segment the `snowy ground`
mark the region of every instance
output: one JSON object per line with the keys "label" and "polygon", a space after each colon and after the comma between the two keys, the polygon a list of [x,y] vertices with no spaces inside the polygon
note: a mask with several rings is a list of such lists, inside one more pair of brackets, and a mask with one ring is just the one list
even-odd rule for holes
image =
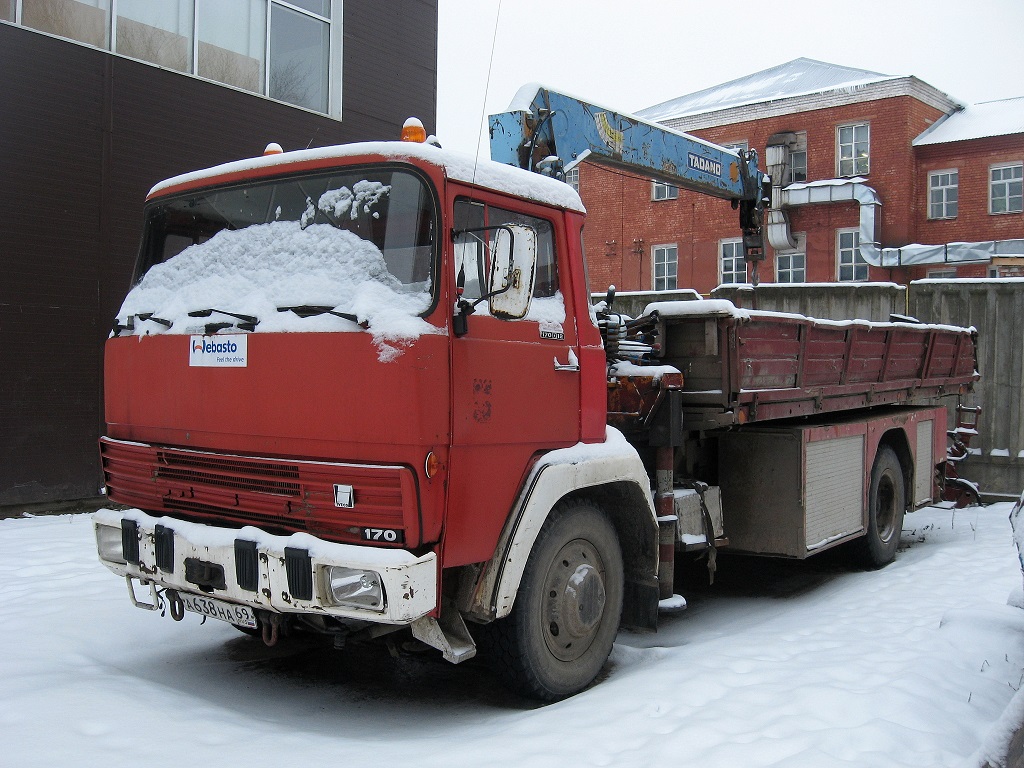
{"label": "snowy ground", "polygon": [[377,766],[730,766],[974,766],[1002,751],[1013,728],[1024,720],[1024,694],[1014,697],[1024,681],[1024,611],[1006,604],[1022,583],[1008,520],[1009,504],[957,511],[931,508],[907,517],[903,549],[893,565],[879,572],[852,572],[837,556],[799,564],[723,557],[718,585],[690,593],[692,607],[650,636],[620,634],[606,674],[594,688],[561,703],[539,708],[506,693],[480,662],[451,667],[431,654],[392,659],[383,648],[354,648],[340,654],[318,648],[266,649],[226,625],[189,615],[181,624],[131,607],[123,583],[97,563],[88,515],[0,520],[0,766],[119,766],[371,764]]}

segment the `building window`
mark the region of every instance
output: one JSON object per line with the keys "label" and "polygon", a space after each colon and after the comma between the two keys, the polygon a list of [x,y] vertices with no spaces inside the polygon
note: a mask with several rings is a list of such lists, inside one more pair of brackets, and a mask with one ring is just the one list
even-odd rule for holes
{"label": "building window", "polygon": [[837,250],[838,280],[843,281],[864,281],[868,279],[868,265],[861,255],[859,247],[859,231],[855,229],[849,230],[838,230],[837,235]]}
{"label": "building window", "polygon": [[110,10],[110,0],[86,0],[82,2],[75,0],[22,0],[21,23],[27,27],[101,48],[109,48]]}
{"label": "building window", "polygon": [[797,248],[793,250],[776,252],[776,283],[801,283],[806,282],[806,233],[795,233],[794,238],[797,243]]}
{"label": "building window", "polygon": [[730,239],[720,241],[720,284],[746,283],[746,264],[744,260],[744,251],[742,239]]}
{"label": "building window", "polygon": [[579,185],[579,167],[577,166],[565,172],[565,182],[568,184],[578,193],[580,188]]}
{"label": "building window", "polygon": [[306,0],[295,4],[303,9],[292,8],[275,2],[271,3],[271,17],[268,58],[270,63],[267,90],[269,97],[317,111],[328,112],[329,81],[330,33],[329,2],[325,0]]}
{"label": "building window", "polygon": [[928,219],[947,219],[956,218],[958,214],[958,170],[946,170],[929,173],[929,208]]}
{"label": "building window", "polygon": [[652,180],[652,200],[657,201],[678,199],[678,188],[672,185],[659,182]]}
{"label": "building window", "polygon": [[1024,190],[1021,185],[1024,181],[1024,165],[1019,163],[994,166],[990,168],[990,214],[1017,213],[1024,211]]}
{"label": "building window", "polygon": [[957,272],[956,268],[944,268],[942,269],[932,269],[927,271],[927,279],[955,279],[957,276]]}
{"label": "building window", "polygon": [[869,161],[869,152],[870,134],[868,122],[850,125],[838,126],[837,134],[838,175],[844,177],[859,175],[868,175],[870,166]]}
{"label": "building window", "polygon": [[222,2],[199,2],[196,15],[197,54],[195,71],[199,76],[255,93],[262,93],[265,78],[264,51],[267,33],[266,5],[260,0],[222,0]]}
{"label": "building window", "polygon": [[788,183],[798,183],[807,181],[807,133],[804,131],[795,133],[796,141],[790,150],[789,157]]}
{"label": "building window", "polygon": [[740,141],[728,142],[721,145],[725,148],[730,150],[739,152],[740,151],[746,152],[748,149],[748,140],[742,140]]}
{"label": "building window", "polygon": [[195,14],[191,0],[165,0],[155,4],[147,0],[118,0],[117,8],[115,49],[118,53],[181,72],[194,73],[193,62],[192,40]]}
{"label": "building window", "polygon": [[652,250],[653,274],[653,286],[655,291],[672,290],[677,289],[678,250],[675,244],[653,246]]}
{"label": "building window", "polygon": [[311,110],[341,117],[341,14],[343,0],[116,0],[0,0],[0,19],[17,20],[27,27],[98,47],[177,71],[198,76]]}

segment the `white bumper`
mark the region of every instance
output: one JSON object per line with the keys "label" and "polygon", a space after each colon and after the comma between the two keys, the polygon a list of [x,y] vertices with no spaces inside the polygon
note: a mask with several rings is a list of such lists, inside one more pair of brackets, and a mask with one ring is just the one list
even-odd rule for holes
{"label": "white bumper", "polygon": [[[139,529],[139,563],[117,562],[100,556],[101,562],[114,573],[176,590],[279,613],[309,613],[388,624],[409,624],[433,610],[437,604],[438,567],[436,554],[431,553],[418,557],[407,551],[333,543],[302,533],[276,537],[254,527],[232,529],[184,522],[165,517],[155,518],[136,509],[124,511],[101,509],[93,517],[98,536],[102,525],[121,530],[123,520],[132,521]],[[338,566],[377,573],[383,588],[383,606],[379,608],[356,607],[335,604],[326,583],[326,568]],[[312,584],[311,597],[296,597],[290,591],[285,549],[307,554]],[[236,577],[236,540],[255,545],[258,579],[254,589],[243,588]],[[186,579],[186,560],[212,564],[223,568],[224,586],[211,592]],[[168,563],[164,554],[164,568],[157,568],[157,526],[161,526],[163,540],[173,536],[173,555]]]}

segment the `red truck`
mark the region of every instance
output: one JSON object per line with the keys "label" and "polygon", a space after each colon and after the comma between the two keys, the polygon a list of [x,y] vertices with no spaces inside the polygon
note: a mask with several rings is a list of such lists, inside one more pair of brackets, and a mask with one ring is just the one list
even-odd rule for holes
{"label": "red truck", "polygon": [[[933,500],[945,449],[945,410],[935,398],[960,393],[977,378],[972,331],[907,323],[839,323],[743,310],[721,300],[654,304],[638,319],[617,315],[610,301],[591,306],[581,236],[586,216],[578,194],[557,178],[564,163],[608,149],[607,162],[634,169],[653,160],[652,176],[738,202],[748,257],[758,259],[763,181],[754,157],[587,105],[582,118],[541,89],[535,102],[493,119],[492,132],[513,154],[491,145],[498,162],[474,161],[421,141],[384,142],[271,154],[177,177],[151,190],[136,273],[104,352],[107,435],[99,445],[108,497],[128,509],[98,511],[94,521],[100,560],[125,580],[133,603],[181,619],[186,610],[226,621],[271,643],[292,632],[332,636],[337,647],[404,629],[454,663],[470,658],[481,641],[510,686],[547,701],[575,694],[597,677],[620,626],[654,631],[660,608],[674,607],[672,564],[675,552],[720,548],[800,559],[848,543],[869,567],[881,567],[895,556],[904,512]],[[629,132],[635,128],[700,157],[671,163]],[[585,148],[564,137],[589,119],[594,129]],[[642,143],[648,158],[629,156]]]}

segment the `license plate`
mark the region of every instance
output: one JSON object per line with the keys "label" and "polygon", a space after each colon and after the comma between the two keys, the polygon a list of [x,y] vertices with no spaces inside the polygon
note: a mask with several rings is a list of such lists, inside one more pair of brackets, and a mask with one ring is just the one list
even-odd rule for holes
{"label": "license plate", "polygon": [[182,599],[185,609],[198,614],[228,622],[235,625],[256,629],[257,623],[253,610],[247,606],[234,604],[216,599],[187,594],[180,594]]}

